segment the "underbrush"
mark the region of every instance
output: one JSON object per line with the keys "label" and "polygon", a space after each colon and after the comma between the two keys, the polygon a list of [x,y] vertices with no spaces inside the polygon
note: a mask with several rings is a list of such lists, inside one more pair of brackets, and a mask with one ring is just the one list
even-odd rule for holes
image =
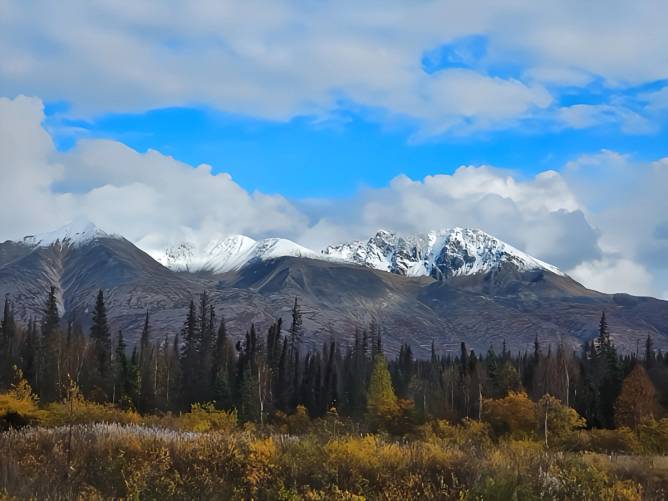
{"label": "underbrush", "polygon": [[637,456],[610,456],[549,450],[536,440],[503,439],[494,443],[482,424],[473,422],[459,427],[439,423],[415,438],[394,439],[386,435],[332,434],[323,426],[300,435],[273,433],[270,428],[239,428],[200,432],[134,424],[80,424],[48,428],[30,427],[0,433],[0,490],[10,498],[77,499],[129,498],[134,499],[346,499],[563,499],[620,500],[665,499],[667,471],[648,466],[650,459]]}

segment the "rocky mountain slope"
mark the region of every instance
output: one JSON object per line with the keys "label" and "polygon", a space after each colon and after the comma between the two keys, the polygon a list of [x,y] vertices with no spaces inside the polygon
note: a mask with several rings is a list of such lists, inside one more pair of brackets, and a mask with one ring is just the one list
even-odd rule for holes
{"label": "rocky mountain slope", "polygon": [[474,275],[489,272],[505,264],[511,264],[520,271],[545,270],[560,275],[564,275],[557,268],[530,256],[478,229],[454,228],[403,237],[386,231],[380,230],[367,241],[359,241],[329,246],[323,252],[324,256],[335,258],[373,268],[406,276],[430,276],[436,279],[449,278],[457,276]]}
{"label": "rocky mountain slope", "polygon": [[331,337],[347,340],[374,319],[386,330],[385,347],[392,352],[403,342],[410,342],[418,352],[426,354],[433,339],[440,350],[457,350],[460,340],[480,352],[505,341],[513,350],[529,350],[536,335],[546,344],[563,341],[575,347],[595,335],[601,311],[606,311],[616,343],[630,352],[650,334],[658,347],[668,348],[668,302],[625,295],[611,295],[590,291],[553,267],[531,257],[480,231],[458,229],[405,238],[381,232],[366,242],[329,247],[322,256],[283,240],[273,239],[256,242],[241,236],[222,240],[208,248],[207,261],[193,255],[174,258],[171,271],[121,236],[111,235],[89,224],[71,226],[53,233],[0,244],[0,295],[8,294],[16,306],[19,320],[39,319],[49,286],[56,286],[62,315],[88,321],[98,287],[105,290],[113,329],[122,329],[131,342],[139,335],[142,318],[147,308],[151,313],[155,336],[174,335],[181,327],[189,299],[206,290],[210,293],[219,316],[225,316],[232,333],[240,337],[253,321],[262,331],[279,315],[287,321],[295,296],[303,306],[307,343],[314,346]]}

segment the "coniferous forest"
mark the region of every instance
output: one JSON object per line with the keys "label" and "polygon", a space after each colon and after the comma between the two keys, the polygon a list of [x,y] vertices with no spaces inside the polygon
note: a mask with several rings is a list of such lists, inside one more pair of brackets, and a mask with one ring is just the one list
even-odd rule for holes
{"label": "coniferous forest", "polygon": [[[408,341],[394,357],[384,352],[382,324],[375,323],[346,337],[350,342],[327,341],[317,350],[306,350],[299,299],[295,299],[290,318],[277,320],[263,333],[251,325],[242,336],[229,331],[205,292],[189,303],[179,335],[169,338],[153,330],[148,311],[137,344],[128,346],[125,333],[110,329],[103,290],[97,294],[90,327],[84,330],[76,318],[60,319],[55,288],[45,292],[43,316],[21,326],[14,318],[14,303],[6,297],[0,333],[0,434],[0,491],[11,497],[41,496],[58,485],[56,497],[174,497],[296,499],[337,499],[418,497],[487,499],[494,492],[525,499],[560,498],[620,499],[663,498],[668,487],[668,469],[657,459],[668,452],[668,355],[654,349],[651,336],[637,354],[617,353],[603,311],[596,337],[576,350],[563,344],[543,346],[536,340],[531,351],[512,353],[505,345],[489,347],[486,353],[475,353],[462,342],[458,352],[442,351],[432,342],[430,359],[417,360]],[[104,473],[89,471],[92,456],[98,458]],[[126,476],[142,468],[151,470],[129,482]],[[113,459],[117,453],[128,461]]]}

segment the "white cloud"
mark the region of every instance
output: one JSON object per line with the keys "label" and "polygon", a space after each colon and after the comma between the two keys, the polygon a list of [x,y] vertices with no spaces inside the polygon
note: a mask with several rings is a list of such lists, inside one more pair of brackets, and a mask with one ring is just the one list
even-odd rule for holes
{"label": "white cloud", "polygon": [[647,106],[650,111],[664,111],[668,109],[668,86],[666,86],[656,91],[645,93],[640,96],[639,97],[646,102]]}
{"label": "white cloud", "polygon": [[[458,169],[451,175],[441,174],[426,177],[422,180],[412,180],[405,176],[394,178],[387,188],[366,190],[345,205],[336,200],[330,207],[319,205],[310,207],[310,211],[318,215],[319,224],[309,230],[302,236],[304,243],[313,246],[321,246],[332,242],[328,237],[333,232],[341,234],[344,228],[352,238],[363,238],[381,228],[406,233],[458,226],[480,228],[540,258],[567,269],[582,261],[600,257],[596,233],[586,220],[575,197],[559,174],[549,170],[525,181],[517,179],[513,173],[487,166],[478,167],[466,166]],[[340,210],[341,204],[352,208],[344,212]]]}
{"label": "white cloud", "polygon": [[573,278],[592,289],[608,293],[618,293],[622,292],[642,296],[651,295],[657,291],[653,286],[653,277],[644,266],[627,259],[620,259],[606,258],[600,260],[588,261],[580,264],[568,272]]}
{"label": "white cloud", "polygon": [[[596,1],[586,3],[570,0],[496,2],[491,0],[410,2],[294,2],[218,1],[182,2],[73,0],[56,8],[44,1],[6,0],[0,4],[0,95],[33,94],[49,100],[66,100],[74,104],[74,113],[83,114],[144,110],[163,106],[203,104],[227,111],[280,120],[301,114],[326,115],[337,109],[342,99],[370,109],[382,108],[386,115],[407,115],[419,121],[426,133],[508,127],[529,116],[543,117],[546,106],[554,109],[551,93],[555,85],[583,85],[595,77],[611,88],[668,78],[668,60],[664,57],[668,38],[664,25],[665,1],[649,0],[641,3]],[[488,39],[486,54],[468,70],[450,69],[428,75],[420,67],[423,54],[459,37],[474,34]],[[517,68],[518,77],[498,76],[497,68]]]}
{"label": "white cloud", "polygon": [[589,128],[601,125],[612,124],[620,125],[623,132],[631,134],[641,134],[652,132],[655,128],[648,119],[636,112],[622,105],[599,104],[597,105],[580,104],[560,108],[557,113],[557,117],[566,125],[575,129],[580,129]]}
{"label": "white cloud", "polygon": [[154,151],[139,153],[118,142],[103,140],[83,140],[73,150],[58,154],[40,124],[44,116],[40,100],[21,97],[14,100],[0,100],[0,149],[3,153],[0,169],[3,182],[0,187],[4,210],[0,212],[0,239],[16,238],[28,233],[47,231],[76,218],[87,217],[108,231],[120,233],[132,240],[155,250],[163,248],[171,242],[186,238],[197,239],[217,234],[242,233],[261,235],[265,233],[294,235],[302,231],[308,220],[283,196],[246,192],[226,174],[213,175],[208,165],[192,167]]}

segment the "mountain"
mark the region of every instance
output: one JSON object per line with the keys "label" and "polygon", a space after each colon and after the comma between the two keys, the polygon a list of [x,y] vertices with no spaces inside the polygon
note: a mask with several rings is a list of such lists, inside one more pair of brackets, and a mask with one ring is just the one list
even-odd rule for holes
{"label": "mountain", "polygon": [[201,249],[190,243],[181,243],[164,251],[162,255],[157,256],[158,261],[174,271],[199,272],[207,272],[215,274],[223,273],[240,269],[251,263],[287,256],[316,258],[318,254],[287,239],[273,238],[257,241],[242,235],[232,235],[227,237],[211,241]]}
{"label": "mountain", "polygon": [[51,286],[56,287],[59,311],[65,318],[77,317],[86,323],[93,308],[96,293],[100,289],[105,289],[110,318],[116,328],[131,329],[142,324],[140,318],[148,308],[167,319],[171,310],[179,314],[187,305],[193,293],[200,290],[200,284],[176,274],[164,267],[123,237],[107,233],[88,222],[77,222],[50,233],[29,236],[18,242],[9,241],[0,244],[0,295],[9,295],[17,310],[17,317],[25,322],[30,318],[41,319],[46,294]]}
{"label": "mountain", "polygon": [[75,317],[88,323],[98,288],[104,289],[113,331],[122,329],[131,346],[138,338],[144,313],[150,311],[154,337],[173,336],[181,329],[189,300],[207,290],[219,317],[224,316],[231,334],[241,337],[253,322],[261,332],[279,316],[287,322],[296,296],[303,308],[306,344],[314,347],[331,338],[347,340],[374,320],[385,330],[384,346],[392,353],[404,342],[410,342],[417,353],[426,356],[433,340],[439,350],[458,350],[459,341],[480,352],[505,341],[511,350],[530,350],[536,335],[544,345],[564,342],[574,348],[595,336],[601,312],[605,310],[616,345],[630,353],[651,334],[657,347],[668,349],[668,302],[622,294],[611,295],[589,290],[562,272],[478,230],[454,229],[407,237],[379,232],[367,241],[328,247],[321,255],[283,239],[254,240],[239,236],[217,239],[201,251],[183,244],[162,256],[169,269],[124,238],[83,222],[46,234],[0,243],[0,295],[8,294],[16,306],[19,320],[40,319],[50,285],[56,287],[61,314],[67,319]]}
{"label": "mountain", "polygon": [[235,235],[213,240],[201,248],[189,243],[182,243],[164,251],[156,259],[174,271],[221,273],[238,270],[252,263],[289,256],[343,262],[410,277],[429,276],[437,280],[487,273],[505,266],[521,271],[545,270],[558,275],[564,275],[558,268],[543,262],[480,230],[474,229],[454,228],[403,237],[396,234],[381,230],[366,241],[358,241],[327,246],[320,254],[288,240],[274,238],[258,241],[242,235]]}
{"label": "mountain", "polygon": [[367,241],[359,241],[329,246],[323,251],[323,255],[376,269],[407,276],[430,276],[438,280],[459,276],[483,274],[509,264],[519,271],[544,270],[560,275],[564,274],[557,268],[532,257],[480,230],[475,229],[453,228],[404,237],[383,230],[379,231]]}

